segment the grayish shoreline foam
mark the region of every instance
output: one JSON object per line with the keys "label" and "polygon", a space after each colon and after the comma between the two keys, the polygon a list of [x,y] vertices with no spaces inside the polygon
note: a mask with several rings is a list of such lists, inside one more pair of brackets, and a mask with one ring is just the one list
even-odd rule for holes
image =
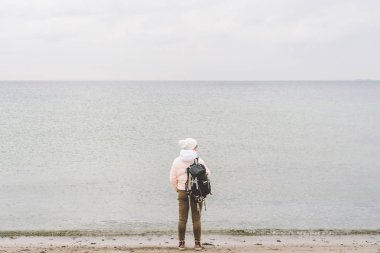
{"label": "grayish shoreline foam", "polygon": [[[202,232],[205,234],[230,235],[239,236],[256,236],[279,235],[354,235],[380,235],[380,229],[376,230],[359,229],[355,230],[327,229],[314,229],[310,230],[294,229],[267,229],[245,230],[238,230],[233,229],[229,230],[207,230]],[[174,234],[177,232],[172,230],[164,231],[150,231],[142,232],[120,231],[94,230],[11,230],[7,231],[0,231],[0,237],[21,236],[95,236],[138,236],[155,235],[157,236],[170,234]]]}

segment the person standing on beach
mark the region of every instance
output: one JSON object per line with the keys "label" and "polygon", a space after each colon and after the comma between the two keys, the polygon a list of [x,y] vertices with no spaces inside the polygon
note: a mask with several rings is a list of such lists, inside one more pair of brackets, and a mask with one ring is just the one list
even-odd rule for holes
{"label": "person standing on beach", "polygon": [[187,181],[187,168],[195,161],[193,160],[199,157],[198,162],[204,165],[206,169],[206,172],[210,177],[211,173],[202,158],[200,158],[197,152],[198,148],[197,141],[191,137],[178,142],[181,149],[180,154],[173,162],[170,173],[170,181],[174,190],[178,193],[179,209],[178,231],[179,243],[178,250],[185,250],[185,235],[189,209],[191,209],[191,214],[193,226],[193,231],[195,242],[194,250],[202,250],[201,241],[201,216],[202,204],[201,202],[199,210],[195,201],[187,195],[185,186]]}

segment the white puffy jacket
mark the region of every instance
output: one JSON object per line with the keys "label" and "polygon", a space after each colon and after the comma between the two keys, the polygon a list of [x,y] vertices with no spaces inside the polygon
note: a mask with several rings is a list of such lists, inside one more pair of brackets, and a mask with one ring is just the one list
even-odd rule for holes
{"label": "white puffy jacket", "polygon": [[[180,190],[185,190],[185,186],[187,179],[187,175],[186,170],[194,161],[194,159],[198,157],[198,155],[196,151],[192,150],[181,150],[179,157],[176,158],[173,162],[170,173],[170,181],[175,191]],[[198,162],[204,165],[206,169],[206,172],[210,178],[211,173],[207,166],[203,160],[200,156]]]}

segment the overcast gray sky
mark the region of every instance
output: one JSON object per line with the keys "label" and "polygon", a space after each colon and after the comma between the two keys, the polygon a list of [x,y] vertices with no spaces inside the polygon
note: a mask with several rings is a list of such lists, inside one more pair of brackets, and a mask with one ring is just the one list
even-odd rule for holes
{"label": "overcast gray sky", "polygon": [[27,79],[60,80],[86,79],[95,80],[285,80],[367,79],[380,79],[380,0],[152,0],[0,0],[0,80],[23,80]]}

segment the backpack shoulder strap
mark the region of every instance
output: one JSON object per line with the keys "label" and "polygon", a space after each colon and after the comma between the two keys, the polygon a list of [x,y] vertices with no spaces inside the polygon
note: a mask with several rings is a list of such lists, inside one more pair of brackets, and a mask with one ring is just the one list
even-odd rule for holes
{"label": "backpack shoulder strap", "polygon": [[187,194],[189,191],[190,178],[189,175],[189,166],[186,170],[187,176],[187,180],[185,186],[185,190]]}

